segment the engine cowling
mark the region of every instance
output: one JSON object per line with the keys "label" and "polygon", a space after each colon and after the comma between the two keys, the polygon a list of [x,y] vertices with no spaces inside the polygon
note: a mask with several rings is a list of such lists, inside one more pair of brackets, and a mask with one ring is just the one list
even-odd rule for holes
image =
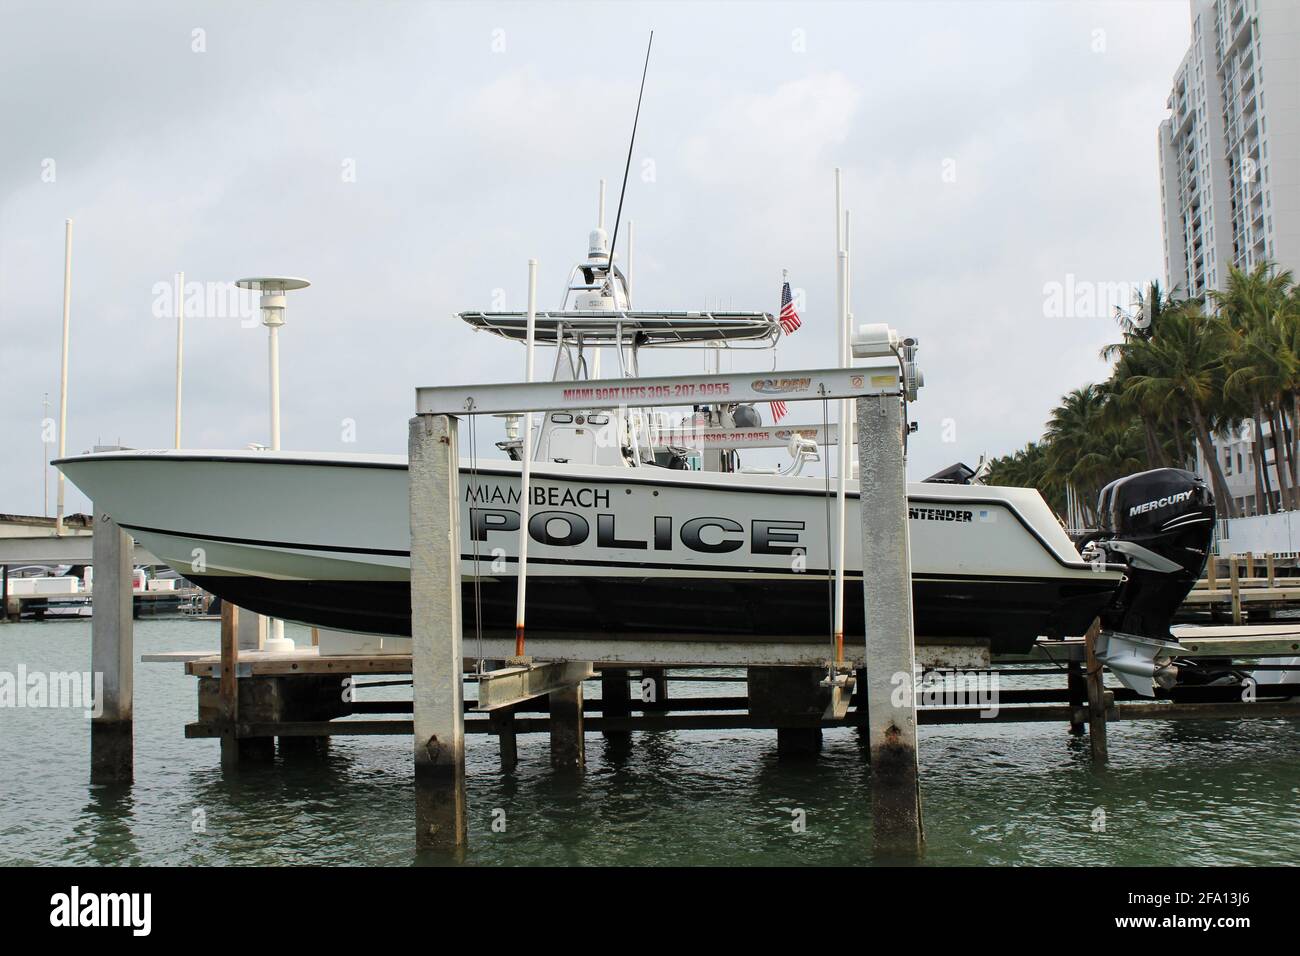
{"label": "engine cowling", "polygon": [[1120,478],[1106,486],[1100,493],[1098,507],[1100,529],[1092,544],[1106,553],[1107,560],[1127,565],[1126,578],[1101,620],[1106,629],[1169,641],[1171,620],[1204,570],[1214,532],[1215,510],[1213,496],[1204,479],[1185,469],[1160,468]]}

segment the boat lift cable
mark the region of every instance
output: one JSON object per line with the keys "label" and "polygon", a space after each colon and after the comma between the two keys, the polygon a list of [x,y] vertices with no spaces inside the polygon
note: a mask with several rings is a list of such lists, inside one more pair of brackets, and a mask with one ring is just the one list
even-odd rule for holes
{"label": "boat lift cable", "polygon": [[[477,671],[481,674],[485,668],[483,645],[480,557],[480,547],[478,537],[474,529],[474,509],[471,504],[470,513],[470,526],[471,549],[473,557],[473,584],[475,633],[478,652]],[[468,427],[470,442],[470,482],[471,488],[469,500],[474,502],[480,487],[478,478],[477,457],[477,415],[472,413],[472,404],[468,418]]]}
{"label": "boat lift cable", "polygon": [[640,111],[653,40],[653,29],[650,33],[633,125],[616,214],[615,223],[608,254],[607,281],[613,293],[614,259],[621,216],[629,175]]}

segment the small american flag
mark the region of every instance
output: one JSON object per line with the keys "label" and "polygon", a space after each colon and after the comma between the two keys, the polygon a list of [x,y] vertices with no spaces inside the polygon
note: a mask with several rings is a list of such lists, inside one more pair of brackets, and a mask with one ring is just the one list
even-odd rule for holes
{"label": "small american flag", "polygon": [[[782,302],[778,320],[784,335],[790,335],[801,327],[802,322],[794,307],[790,285],[788,281],[784,281],[782,289]],[[788,411],[787,403],[783,401],[775,401],[770,403],[774,422],[779,423]]]}
{"label": "small american flag", "polygon": [[778,319],[784,334],[788,336],[801,327],[801,320],[793,305],[791,289],[789,282],[784,281],[782,291],[782,304]]}

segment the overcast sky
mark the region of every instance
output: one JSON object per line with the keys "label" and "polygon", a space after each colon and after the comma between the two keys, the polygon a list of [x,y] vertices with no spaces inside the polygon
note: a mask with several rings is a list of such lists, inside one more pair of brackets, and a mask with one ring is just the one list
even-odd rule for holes
{"label": "overcast sky", "polygon": [[[1006,453],[1037,437],[1061,393],[1107,374],[1097,351],[1116,334],[1109,307],[1088,297],[1163,276],[1155,132],[1190,32],[1186,3],[626,3],[216,2],[107,4],[3,1],[0,36],[0,512],[42,513],[42,396],[57,418],[64,220],[75,220],[68,452],[101,442],[161,448],[172,445],[175,326],[163,287],[178,270],[207,290],[244,275],[304,275],[314,285],[292,296],[281,343],[285,448],[403,453],[416,385],[519,379],[523,350],[473,333],[452,316],[458,309],[524,306],[527,258],[540,259],[540,303],[552,308],[595,220],[598,178],[610,179],[612,220],[648,30],[656,35],[624,216],[636,220],[635,294],[638,307],[778,309],[781,268],[805,294],[804,328],[779,347],[782,368],[830,364],[835,357],[833,167],[842,166],[852,223],[854,319],[886,322],[920,339],[925,376],[908,470],[915,479],[957,460]],[[217,297],[187,317],[184,445],[228,449],[268,439],[265,330]],[[735,357],[735,369],[770,368],[770,354]],[[810,421],[821,412],[794,404],[792,421]],[[69,486],[69,510],[85,509],[85,498]]]}

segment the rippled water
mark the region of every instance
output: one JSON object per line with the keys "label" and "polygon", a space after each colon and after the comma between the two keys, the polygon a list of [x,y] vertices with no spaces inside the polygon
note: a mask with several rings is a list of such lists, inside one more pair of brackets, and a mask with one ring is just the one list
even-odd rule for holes
{"label": "rippled water", "polygon": [[[0,709],[0,863],[290,864],[295,863],[407,864],[414,861],[410,740],[406,738],[335,738],[327,757],[290,760],[222,775],[216,741],[183,739],[183,724],[196,716],[195,682],[178,665],[136,664],[136,783],[124,789],[88,785],[88,726],[80,711]],[[1109,769],[1092,771],[1085,738],[1072,738],[1055,723],[922,728],[921,755],[928,864],[1285,864],[1300,861],[1300,721],[1243,720],[1227,722],[1134,722],[1111,725]],[[774,732],[671,732],[638,734],[625,758],[611,751],[598,733],[587,735],[588,771],[578,782],[551,774],[545,735],[520,736],[517,772],[500,772],[494,737],[468,738],[471,864],[817,864],[870,862],[869,780],[855,730],[834,730],[816,761],[777,763]],[[89,665],[89,625],[78,623],[0,624],[0,670],[86,670]],[[136,652],[216,648],[217,623],[164,620],[136,622]],[[673,694],[741,694],[741,687],[673,685]],[[397,697],[402,688],[363,691],[362,698]],[[805,811],[806,832],[794,833],[791,810]],[[191,832],[196,809],[206,815],[206,833]],[[1105,811],[1105,832],[1092,829],[1097,807]],[[505,833],[491,829],[497,810],[504,811]]]}

